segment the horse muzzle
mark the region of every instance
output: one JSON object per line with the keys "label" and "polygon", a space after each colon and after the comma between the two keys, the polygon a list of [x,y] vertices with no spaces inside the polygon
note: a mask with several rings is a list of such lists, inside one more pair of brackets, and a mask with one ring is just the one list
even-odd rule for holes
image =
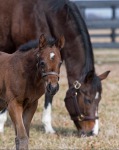
{"label": "horse muzzle", "polygon": [[94,136],[94,135],[93,131],[87,132],[85,132],[81,130],[80,132],[79,130],[79,137],[85,137]]}
{"label": "horse muzzle", "polygon": [[46,88],[47,92],[51,95],[55,95],[59,89],[59,84],[57,83],[58,84],[53,84],[49,83]]}

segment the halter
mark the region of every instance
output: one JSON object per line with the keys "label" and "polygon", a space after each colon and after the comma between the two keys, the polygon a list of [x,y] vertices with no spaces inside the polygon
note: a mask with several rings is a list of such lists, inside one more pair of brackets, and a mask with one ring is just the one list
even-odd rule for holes
{"label": "halter", "polygon": [[[75,81],[73,85],[73,90],[72,88],[73,92],[73,93],[69,99],[69,97],[67,98],[65,98],[65,104],[68,111],[70,115],[71,119],[72,120],[77,122],[90,121],[94,121],[100,117],[97,116],[93,117],[87,116],[81,112],[81,111],[78,105],[79,105],[77,99],[77,93],[80,88],[81,84],[80,85],[79,81]],[[70,102],[69,100],[70,99]]]}
{"label": "halter", "polygon": [[44,77],[50,75],[56,75],[59,79],[59,74],[55,72],[45,72],[47,73],[42,73],[42,77]]}

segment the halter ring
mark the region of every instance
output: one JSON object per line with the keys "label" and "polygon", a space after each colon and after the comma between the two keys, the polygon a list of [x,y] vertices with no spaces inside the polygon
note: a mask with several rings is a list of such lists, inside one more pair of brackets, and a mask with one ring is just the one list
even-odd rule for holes
{"label": "halter ring", "polygon": [[81,83],[78,83],[80,82],[76,80],[73,84],[73,85],[75,89],[79,89],[81,87]]}

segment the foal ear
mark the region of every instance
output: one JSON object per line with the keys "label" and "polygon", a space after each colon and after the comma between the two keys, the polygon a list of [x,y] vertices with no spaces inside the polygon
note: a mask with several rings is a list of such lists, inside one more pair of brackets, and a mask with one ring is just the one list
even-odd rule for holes
{"label": "foal ear", "polygon": [[101,78],[99,79],[102,80],[106,79],[108,75],[110,72],[111,71],[107,71],[97,77]]}
{"label": "foal ear", "polygon": [[46,42],[46,38],[43,33],[40,37],[39,42],[39,48],[41,49],[46,46],[47,40]]}
{"label": "foal ear", "polygon": [[63,35],[58,39],[57,46],[58,47],[61,49],[64,47],[65,43],[65,39]]}
{"label": "foal ear", "polygon": [[94,77],[94,70],[92,70],[88,72],[84,80],[84,83],[88,83],[92,81]]}

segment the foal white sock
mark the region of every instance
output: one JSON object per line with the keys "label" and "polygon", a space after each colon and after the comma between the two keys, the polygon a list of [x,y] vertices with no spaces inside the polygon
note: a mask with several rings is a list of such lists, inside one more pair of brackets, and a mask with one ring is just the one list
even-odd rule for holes
{"label": "foal white sock", "polygon": [[7,111],[3,112],[5,113],[0,114],[0,133],[3,133],[4,131],[4,125],[7,119]]}
{"label": "foal white sock", "polygon": [[49,103],[46,109],[45,107],[43,111],[42,122],[44,126],[46,134],[47,133],[55,133],[55,131],[52,127],[51,122],[51,104]]}

